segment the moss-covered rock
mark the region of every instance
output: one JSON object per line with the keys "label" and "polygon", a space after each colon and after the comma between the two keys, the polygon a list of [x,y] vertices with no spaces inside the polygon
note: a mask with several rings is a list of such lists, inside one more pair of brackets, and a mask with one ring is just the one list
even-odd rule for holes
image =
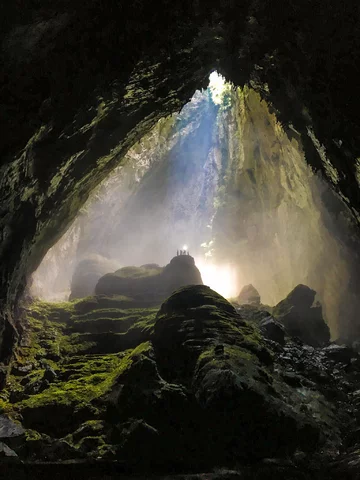
{"label": "moss-covered rock", "polygon": [[[277,388],[272,369],[273,362],[272,355],[266,346],[256,325],[251,325],[241,318],[232,305],[208,287],[203,286],[183,287],[173,294],[162,306],[157,316],[154,332],[154,343],[158,367],[161,374],[165,379],[187,385],[191,390],[200,409],[199,418],[199,428],[206,429],[206,446],[203,446],[202,455],[207,456],[213,455],[219,461],[226,462],[233,461],[237,457],[250,457],[254,458],[291,453],[296,448],[308,449],[316,446],[319,441],[319,430],[315,423],[282,400]],[[272,442],[267,441],[271,432]],[[295,438],[293,434],[294,429],[298,432]]]}
{"label": "moss-covered rock", "polygon": [[149,264],[138,267],[125,267],[118,270],[115,273],[106,275],[100,279],[96,286],[96,294],[115,295],[124,295],[133,298],[137,301],[144,302],[153,302],[153,304],[158,304],[165,300],[173,291],[182,286],[187,285],[197,285],[202,284],[201,274],[195,265],[193,257],[186,255],[178,255],[171,260],[169,264],[162,268],[155,264]]}
{"label": "moss-covered rock", "polygon": [[[302,344],[276,345],[262,333],[261,324],[267,311],[248,305],[238,309],[246,314],[246,321],[229,302],[205,285],[181,287],[164,302],[160,308],[134,308],[134,302],[127,297],[97,296],[62,304],[35,303],[27,308],[23,336],[10,371],[8,387],[1,395],[0,406],[8,418],[21,422],[24,434],[10,446],[22,459],[48,461],[76,459],[99,459],[119,462],[131,469],[151,471],[167,468],[200,470],[273,456],[287,457],[297,449],[307,452],[326,447],[339,448],[342,424],[349,422],[349,405],[341,389],[334,389],[334,385],[353,385],[357,371],[353,362],[354,375],[343,373],[336,383],[332,376],[337,359]],[[338,403],[343,402],[338,419],[335,413]]]}

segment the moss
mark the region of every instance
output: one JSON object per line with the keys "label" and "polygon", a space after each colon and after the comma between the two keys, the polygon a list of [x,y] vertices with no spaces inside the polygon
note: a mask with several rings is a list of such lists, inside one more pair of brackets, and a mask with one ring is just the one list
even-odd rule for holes
{"label": "moss", "polygon": [[0,399],[0,415],[3,414],[7,414],[11,416],[12,416],[13,411],[13,407],[11,403],[1,398]]}
{"label": "moss", "polygon": [[152,345],[150,341],[148,341],[143,343],[138,346],[131,352],[130,357],[131,358],[139,356],[147,353],[148,354],[152,349]]}
{"label": "moss", "polygon": [[[110,357],[111,361],[109,363],[109,356],[99,359],[95,362],[91,360],[77,364],[79,376],[63,382],[55,382],[46,390],[29,398],[24,400],[18,404],[19,409],[30,408],[37,408],[42,406],[54,404],[61,405],[72,405],[76,410],[89,405],[89,403],[105,394],[111,388],[114,383],[115,379],[129,368],[132,362],[131,358],[132,350],[122,358],[118,356]],[[104,373],[104,363],[107,367]],[[97,368],[102,373],[96,373]]]}
{"label": "moss", "polygon": [[[35,302],[25,310],[23,344],[15,350],[12,373],[8,377],[7,386],[0,401],[0,410],[15,414],[25,409],[31,409],[49,405],[70,405],[79,409],[103,395],[112,385],[115,378],[128,368],[131,363],[131,350],[118,354],[84,355],[98,345],[97,340],[87,332],[93,331],[94,326],[107,332],[113,330],[112,325],[120,325],[125,336],[128,331],[133,340],[129,343],[136,344],[136,338],[142,339],[149,338],[155,321],[156,309],[137,308],[133,309],[117,308],[130,300],[119,295],[112,298],[97,296],[71,302],[55,303]],[[55,371],[56,376],[50,385],[43,385],[43,378],[46,371],[43,361]],[[117,343],[117,335],[111,335],[117,345],[121,346],[123,341]],[[75,331],[81,327],[85,335]],[[26,374],[26,367],[30,367],[30,372]],[[106,337],[99,342],[108,341]]]}
{"label": "moss", "polygon": [[209,362],[211,362],[214,364],[225,363],[233,366],[235,364],[242,364],[247,361],[253,361],[258,364],[256,357],[251,353],[247,351],[237,347],[226,345],[224,347],[224,354],[220,356],[216,355],[214,348],[209,349],[204,351],[198,358],[198,366],[199,368]]}
{"label": "moss", "polygon": [[152,335],[156,321],[156,313],[151,314],[144,317],[140,320],[133,324],[129,330],[130,333],[133,330],[138,330],[141,332],[150,336]]}
{"label": "moss", "polygon": [[36,408],[51,404],[71,406],[76,410],[81,409],[102,396],[111,389],[116,379],[126,371],[131,365],[134,358],[138,356],[149,352],[151,348],[150,342],[145,342],[133,350],[130,350],[124,354],[107,355],[84,357],[79,357],[73,361],[62,367],[62,373],[70,372],[66,381],[57,381],[51,384],[48,389],[20,402],[15,406],[20,410],[28,408]]}
{"label": "moss", "polygon": [[150,267],[144,266],[140,267],[130,266],[129,267],[125,267],[118,270],[113,274],[107,274],[110,275],[114,275],[121,278],[141,278],[153,276],[158,275],[164,270],[160,267]]}
{"label": "moss", "polygon": [[37,441],[42,440],[43,436],[43,435],[36,431],[31,429],[27,429],[25,432],[25,437],[26,441]]}

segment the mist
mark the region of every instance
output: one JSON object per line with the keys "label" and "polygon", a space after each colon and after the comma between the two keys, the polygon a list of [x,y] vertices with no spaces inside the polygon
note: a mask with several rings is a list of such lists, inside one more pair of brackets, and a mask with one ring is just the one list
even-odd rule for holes
{"label": "mist", "polygon": [[235,89],[214,72],[207,90],[195,93],[193,98],[179,113],[161,121],[129,151],[123,161],[93,194],[72,225],[56,245],[49,250],[32,279],[30,290],[31,296],[50,301],[67,300],[70,294],[72,278],[78,263],[88,258],[99,265],[99,274],[108,273],[124,266],[154,263],[165,266],[185,244],[200,270],[204,283],[228,298],[236,297],[244,285],[251,283],[257,288],[263,304],[276,305],[300,282],[316,289],[334,338],[349,331],[359,305],[356,292],[357,276],[352,265],[351,222],[343,203],[321,178],[308,167],[297,132],[293,131],[291,137],[281,127],[265,102],[251,88]]}

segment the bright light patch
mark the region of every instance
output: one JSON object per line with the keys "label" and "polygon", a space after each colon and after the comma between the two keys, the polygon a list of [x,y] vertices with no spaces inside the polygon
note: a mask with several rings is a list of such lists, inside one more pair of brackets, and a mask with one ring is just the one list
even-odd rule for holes
{"label": "bright light patch", "polygon": [[183,248],[183,250],[187,251],[188,250],[188,246],[186,245],[184,245]]}
{"label": "bright light patch", "polygon": [[232,298],[238,295],[236,271],[234,267],[228,264],[220,265],[197,259],[195,261],[196,265],[200,271],[204,285],[208,285],[212,289],[226,298]]}
{"label": "bright light patch", "polygon": [[224,77],[223,77],[215,71],[210,74],[209,79],[209,88],[211,93],[211,97],[214,103],[218,105],[222,104],[222,99],[224,91],[226,87],[226,83]]}

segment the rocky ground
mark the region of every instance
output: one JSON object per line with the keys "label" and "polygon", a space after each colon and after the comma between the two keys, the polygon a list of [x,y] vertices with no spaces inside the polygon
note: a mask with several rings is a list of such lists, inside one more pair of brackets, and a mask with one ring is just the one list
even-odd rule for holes
{"label": "rocky ground", "polygon": [[298,299],[311,294],[309,287],[299,286],[272,313],[263,305],[230,303],[205,285],[180,288],[160,306],[141,305],[126,297],[101,295],[61,304],[35,302],[25,308],[23,331],[0,402],[0,453],[7,478],[48,478],[49,471],[54,478],[112,478],[120,474],[149,478],[149,474],[182,479],[257,479],[358,478],[360,456],[358,420],[360,416],[360,356],[353,348],[323,341],[325,328],[312,330],[313,339],[317,336],[319,344],[312,346],[285,330],[283,316],[289,322],[299,314]]}

